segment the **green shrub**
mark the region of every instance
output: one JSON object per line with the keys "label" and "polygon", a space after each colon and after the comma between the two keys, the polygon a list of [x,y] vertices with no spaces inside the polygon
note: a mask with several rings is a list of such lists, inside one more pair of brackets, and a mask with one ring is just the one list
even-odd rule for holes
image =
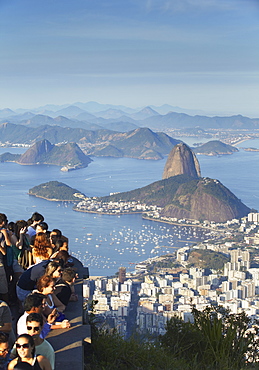
{"label": "green shrub", "polygon": [[255,333],[248,330],[250,326],[250,320],[244,312],[237,314],[233,314],[221,307],[208,307],[201,311],[193,308],[194,323],[185,322],[175,317],[170,320],[167,325],[167,331],[165,335],[161,337],[162,347],[167,349],[173,356],[184,359],[190,363],[194,362],[199,365],[200,369],[227,370],[233,370],[245,368],[248,361],[254,362],[257,358],[257,346]]}
{"label": "green shrub", "polygon": [[184,370],[182,369],[191,370],[196,368],[189,367],[185,360],[175,359],[172,355],[167,353],[159,344],[150,343],[145,341],[144,343],[136,337],[132,337],[128,340],[124,340],[120,335],[115,332],[110,333],[107,331],[99,330],[98,335],[92,338],[92,353],[88,359],[88,363],[85,367],[85,370],[112,370],[116,369],[121,370],[171,370]]}

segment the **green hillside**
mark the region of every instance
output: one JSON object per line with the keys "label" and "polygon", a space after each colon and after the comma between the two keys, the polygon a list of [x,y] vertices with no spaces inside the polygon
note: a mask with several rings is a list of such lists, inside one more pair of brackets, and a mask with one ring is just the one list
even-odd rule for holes
{"label": "green hillside", "polygon": [[65,184],[57,181],[49,181],[51,182],[44,183],[29,189],[29,195],[31,195],[49,200],[56,201],[70,201],[77,202],[81,200],[81,197],[85,197],[85,195],[73,188],[72,188]]}
{"label": "green hillside", "polygon": [[206,268],[210,269],[219,270],[223,269],[225,263],[229,262],[230,258],[223,254],[223,253],[212,251],[213,250],[194,249],[190,254],[189,258],[188,259],[188,267],[193,267]]}
{"label": "green hillside", "polygon": [[205,220],[219,222],[223,222],[235,218],[240,218],[248,214],[250,209],[246,206],[228,189],[217,180],[206,178],[195,179],[186,175],[180,175],[161,180],[153,183],[147,186],[127,192],[116,194],[100,198],[105,201],[138,201],[142,203],[155,205],[163,208],[161,215],[166,217],[185,218],[199,220]]}

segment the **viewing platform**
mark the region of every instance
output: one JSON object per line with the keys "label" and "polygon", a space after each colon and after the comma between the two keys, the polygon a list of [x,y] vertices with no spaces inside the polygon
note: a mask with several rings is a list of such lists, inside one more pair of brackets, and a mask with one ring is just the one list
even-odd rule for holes
{"label": "viewing platform", "polygon": [[89,276],[88,268],[85,268],[80,261],[73,257],[74,265],[80,277],[76,279],[75,288],[76,294],[78,294],[78,302],[69,302],[69,303],[65,311],[66,318],[70,320],[71,326],[69,329],[55,329],[51,331],[46,338],[54,348],[56,357],[55,366],[55,370],[69,370],[73,369],[78,370],[83,370],[84,366],[84,343],[91,343],[91,330],[90,325],[85,325],[83,319],[83,279]]}

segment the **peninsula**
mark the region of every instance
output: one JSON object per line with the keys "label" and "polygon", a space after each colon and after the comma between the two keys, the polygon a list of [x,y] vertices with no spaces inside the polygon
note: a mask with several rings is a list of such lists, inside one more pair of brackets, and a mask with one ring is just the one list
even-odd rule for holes
{"label": "peninsula", "polygon": [[201,176],[199,163],[195,155],[186,144],[180,143],[173,148],[166,163],[163,175],[163,179],[141,188],[126,192],[115,194],[97,199],[88,199],[79,203],[74,209],[78,211],[107,213],[110,214],[127,213],[138,210],[142,210],[145,216],[157,220],[177,221],[179,219],[185,219],[201,221],[225,222],[232,219],[246,216],[251,210],[240,201],[233,193],[217,180]]}

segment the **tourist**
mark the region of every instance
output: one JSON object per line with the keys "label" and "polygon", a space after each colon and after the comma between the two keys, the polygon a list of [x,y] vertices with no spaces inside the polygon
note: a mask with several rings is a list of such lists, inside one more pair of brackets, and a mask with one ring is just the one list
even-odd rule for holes
{"label": "tourist", "polygon": [[34,294],[29,294],[26,298],[24,302],[24,308],[25,312],[20,317],[18,320],[17,325],[17,334],[19,335],[27,332],[26,326],[26,322],[27,316],[31,313],[37,313],[42,315],[43,317],[43,325],[41,333],[41,338],[45,338],[51,329],[56,320],[57,314],[56,310],[52,310],[48,316],[47,315],[47,319],[43,314],[43,309],[45,306],[45,297],[43,294],[37,293],[32,293]]}
{"label": "tourist", "polygon": [[11,360],[10,358],[9,347],[8,338],[8,334],[2,331],[0,331],[0,370],[7,370],[8,365]]}
{"label": "tourist", "polygon": [[30,294],[36,287],[37,280],[43,275],[46,274],[56,279],[60,278],[62,273],[61,264],[60,262],[47,260],[38,263],[38,264],[32,266],[28,269],[21,275],[16,287],[17,296],[21,302],[24,302],[26,296]]}
{"label": "tourist", "polygon": [[9,299],[8,298],[8,282],[4,265],[5,261],[4,260],[6,254],[6,250],[7,246],[12,246],[7,228],[8,221],[6,215],[2,213],[0,213],[0,298],[4,300],[4,301],[8,303]]}
{"label": "tourist", "polygon": [[[55,364],[55,353],[53,348],[49,342],[41,337],[40,335],[42,330],[43,322],[43,318],[41,314],[35,313],[31,313],[27,316],[26,321],[26,333],[32,336],[35,346],[35,355],[42,355],[48,359],[51,365],[51,369],[54,370]],[[11,354],[12,358],[16,357],[17,353],[17,350],[14,346],[12,350],[11,349]]]}
{"label": "tourist", "polygon": [[48,225],[47,223],[43,221],[43,222],[38,223],[36,226],[36,234],[41,233],[39,232],[46,233],[48,230]]}
{"label": "tourist", "polygon": [[56,280],[60,278],[62,274],[62,270],[63,260],[61,259],[58,260],[50,261],[46,267],[45,271],[45,275],[47,275],[51,277]]}
{"label": "tourist", "polygon": [[17,273],[18,278],[19,277],[23,271],[33,264],[32,253],[31,255],[30,239],[28,235],[27,234],[27,228],[28,226],[26,221],[24,220],[19,220],[15,223],[11,237],[12,246],[14,253],[14,259],[17,259],[18,262],[21,267],[21,268],[14,267],[14,273],[18,272]]}
{"label": "tourist", "polygon": [[46,233],[42,232],[40,232],[35,235],[34,243],[32,247],[32,254],[35,265],[36,264],[42,261],[47,260],[52,256],[53,250],[49,241],[46,236]]}
{"label": "tourist", "polygon": [[58,299],[66,306],[67,306],[68,302],[71,301],[77,301],[78,297],[76,293],[75,295],[74,289],[74,285],[77,275],[77,274],[73,268],[69,267],[63,270],[61,279],[58,280],[55,285],[55,294]]}
{"label": "tourist", "polygon": [[65,310],[65,306],[56,296],[54,292],[55,286],[55,280],[51,277],[47,275],[43,275],[38,281],[37,283],[37,287],[38,291],[46,297],[45,306],[43,310],[43,313],[47,316],[53,309],[55,307],[57,308],[58,312],[62,312]]}
{"label": "tourist", "polygon": [[28,227],[27,233],[30,238],[34,235],[36,234],[36,227],[39,223],[44,221],[44,217],[40,214],[37,212],[35,212],[28,221],[27,220],[29,226]]}
{"label": "tourist", "polygon": [[53,251],[52,258],[56,258],[55,257],[58,253],[58,252],[62,250],[64,242],[63,244],[63,241],[61,239],[57,239],[56,241],[55,239],[55,243],[51,243],[51,247],[52,245]]}
{"label": "tourist", "polygon": [[61,234],[63,233],[58,229],[53,229],[50,234],[50,237],[53,248],[55,247],[55,244],[58,239],[62,240],[63,244],[62,245],[62,249],[59,250],[64,250],[68,251],[68,238]]}
{"label": "tourist", "polygon": [[[36,345],[33,336],[27,334],[23,334],[18,337],[16,341],[16,345],[17,357],[8,364],[8,370],[14,370],[12,369],[18,370],[30,368],[36,370],[52,370],[53,368],[50,363],[48,359],[42,355],[36,353]],[[32,367],[25,366],[21,363],[26,363]]]}
{"label": "tourist", "polygon": [[66,306],[56,297],[54,293],[55,279],[47,275],[44,275],[38,280],[37,285],[38,291],[45,296],[45,305],[43,308],[42,313],[47,317],[52,313],[55,308],[56,310],[56,318],[55,323],[51,324],[51,329],[58,329],[62,328],[65,329],[70,327],[70,322],[66,318],[63,312],[65,310]]}
{"label": "tourist", "polygon": [[7,269],[8,273],[7,273],[9,296],[10,303],[14,304],[17,300],[16,289],[16,285],[20,277],[24,270],[20,263],[23,261],[25,269],[27,268],[32,260],[30,255],[30,259],[26,253],[26,252],[30,253],[30,246],[28,241],[28,250],[24,251],[23,243],[28,240],[26,236],[27,224],[25,220],[20,220],[15,223],[10,221],[8,224],[8,229],[11,243],[11,247],[7,247],[6,261]]}
{"label": "tourist", "polygon": [[36,230],[35,228],[36,233],[35,234],[31,236],[30,241],[31,246],[33,246],[35,241],[35,237],[40,233],[44,233],[49,242],[50,242],[50,232],[48,230],[48,224],[45,222],[41,222],[36,225]]}
{"label": "tourist", "polygon": [[42,339],[40,336],[43,324],[43,319],[41,315],[36,313],[32,313],[27,316],[26,322],[27,328],[27,334],[29,334],[33,337],[36,351],[35,352],[37,356],[37,354],[41,354],[44,356],[49,359],[52,369],[54,370],[55,364],[55,353],[53,348],[50,344],[46,339]]}
{"label": "tourist", "polygon": [[30,244],[28,239],[26,235],[27,227],[27,222],[24,220],[20,220],[15,222],[11,222],[8,224],[8,228],[10,236],[12,247],[14,259],[13,265],[14,275],[16,282],[17,282],[19,277],[22,273],[24,270],[18,261],[20,260],[22,254],[24,249],[26,248],[30,251]]}
{"label": "tourist", "polygon": [[13,333],[12,324],[12,316],[11,311],[9,307],[6,302],[0,300],[0,330],[1,332],[5,332],[8,336],[9,345],[12,346],[15,340],[14,331]]}
{"label": "tourist", "polygon": [[58,261],[61,264],[62,268],[70,267],[73,262],[73,260],[67,251],[63,250],[61,250],[54,255],[56,256],[52,256],[52,258],[54,261]]}

